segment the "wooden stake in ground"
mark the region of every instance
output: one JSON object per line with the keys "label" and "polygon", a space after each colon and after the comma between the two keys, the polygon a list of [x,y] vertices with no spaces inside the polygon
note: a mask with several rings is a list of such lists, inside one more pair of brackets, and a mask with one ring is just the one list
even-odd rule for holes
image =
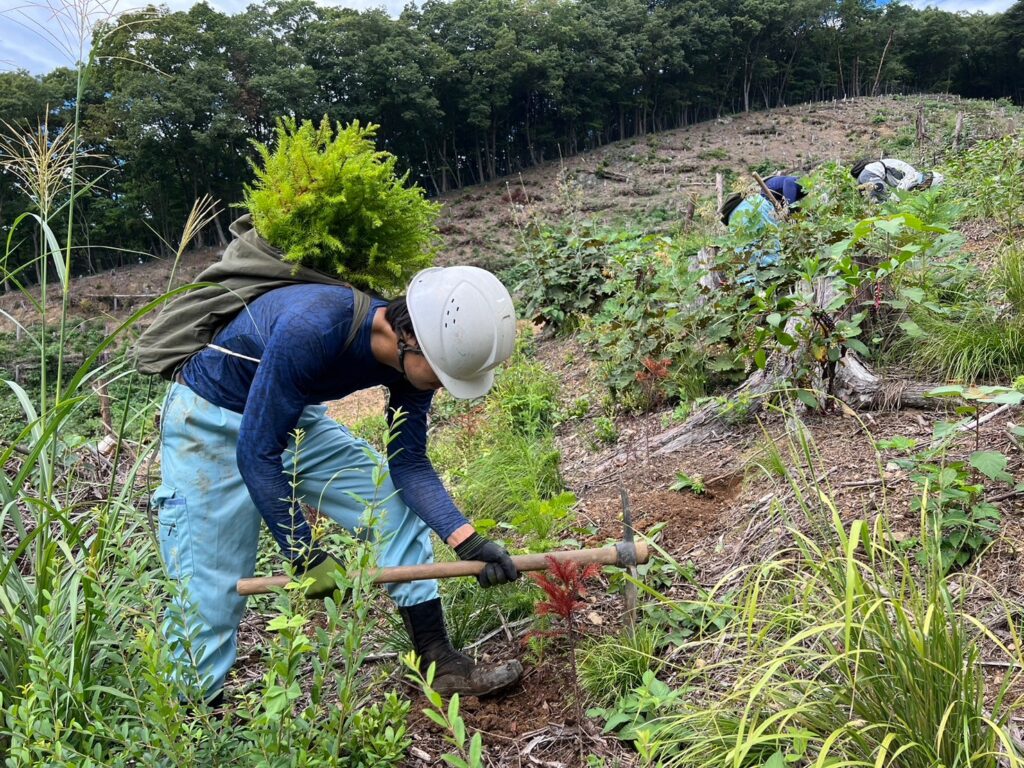
{"label": "wooden stake in ground", "polygon": [[[638,594],[636,584],[628,580],[623,586],[623,595],[625,606],[625,624],[631,634],[635,629],[636,623],[637,601]],[[628,544],[633,544],[635,536],[632,521],[632,513],[630,500],[625,486],[620,484],[620,497],[623,511],[624,541]],[[635,565],[624,564],[628,575],[634,579],[638,578],[638,573]]]}
{"label": "wooden stake in ground", "polygon": [[959,152],[963,136],[964,114],[963,112],[958,112],[957,115],[954,135],[953,140],[953,150]]}
{"label": "wooden stake in ground", "polygon": [[722,173],[716,173],[715,183],[717,202],[717,210],[721,211],[724,199],[724,177]]}

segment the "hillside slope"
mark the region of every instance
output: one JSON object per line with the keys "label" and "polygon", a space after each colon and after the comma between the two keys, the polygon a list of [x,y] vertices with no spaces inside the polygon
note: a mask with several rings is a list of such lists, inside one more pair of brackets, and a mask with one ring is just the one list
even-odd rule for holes
{"label": "hillside slope", "polygon": [[[1005,104],[934,97],[882,97],[803,105],[725,117],[684,128],[614,143],[585,154],[525,170],[519,176],[464,189],[445,196],[441,227],[445,236],[444,263],[478,263],[483,266],[504,265],[513,260],[520,235],[515,223],[529,218],[557,220],[564,204],[559,182],[574,179],[583,198],[581,207],[597,223],[633,218],[670,222],[682,220],[690,199],[715,195],[715,174],[724,174],[727,193],[734,176],[754,170],[764,176],[779,172],[798,174],[826,161],[851,161],[859,157],[886,153],[927,165],[952,142],[958,112],[964,113],[963,140],[1000,136],[1013,131],[1019,118]],[[925,140],[917,146],[917,120],[923,110]]]}
{"label": "hillside slope", "polygon": [[[519,175],[455,191],[440,199],[444,206],[440,220],[442,264],[468,263],[498,269],[514,263],[520,236],[517,221],[557,219],[565,203],[565,179],[573,179],[574,193],[582,196],[581,207],[596,223],[636,217],[656,223],[681,220],[691,199],[715,195],[715,175],[722,172],[727,187],[736,174],[756,170],[763,175],[779,172],[798,173],[826,160],[845,160],[886,151],[914,161],[927,161],[951,142],[957,113],[964,112],[964,138],[1002,135],[1014,129],[1016,117],[1003,103],[961,100],[957,97],[879,97],[797,106],[725,117],[684,128],[613,143],[587,153],[523,170]],[[82,318],[123,316],[123,311],[166,289],[174,265],[165,259],[155,259],[75,280],[72,310]],[[174,270],[173,287],[186,283],[218,257],[217,249],[190,250]],[[23,321],[31,321],[32,309],[20,294],[0,295],[0,309]],[[920,110],[924,110],[926,141],[918,148],[916,123]],[[0,316],[0,332],[13,330],[9,321]]]}

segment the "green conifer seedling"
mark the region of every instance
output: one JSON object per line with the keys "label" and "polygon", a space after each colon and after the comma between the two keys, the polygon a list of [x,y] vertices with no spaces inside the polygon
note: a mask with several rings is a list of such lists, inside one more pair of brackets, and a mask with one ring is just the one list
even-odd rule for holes
{"label": "green conifer seedling", "polygon": [[314,122],[282,118],[277,121],[275,149],[254,141],[260,161],[251,163],[257,178],[244,189],[244,206],[250,211],[256,231],[269,243],[282,251],[284,260],[334,275],[354,285],[386,294],[403,291],[414,273],[432,264],[436,246],[436,218],[440,205],[426,200],[422,187],[406,185],[408,174],[395,175],[396,156],[376,149],[373,139],[378,126],[355,121],[344,127],[339,123],[334,129],[325,115],[318,127]]}

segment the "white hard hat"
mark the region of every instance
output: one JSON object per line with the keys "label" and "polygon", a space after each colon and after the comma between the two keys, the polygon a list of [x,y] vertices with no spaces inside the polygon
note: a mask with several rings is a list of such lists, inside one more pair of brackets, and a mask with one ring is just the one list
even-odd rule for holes
{"label": "white hard hat", "polygon": [[932,175],[931,186],[933,187],[941,185],[944,181],[944,175],[938,172],[934,172]]}
{"label": "white hard hat", "polygon": [[513,353],[516,330],[516,318],[511,296],[503,284],[491,272],[472,266],[423,269],[414,276],[408,287],[406,301],[416,338],[427,361],[445,388],[456,398],[465,399],[479,397],[487,393],[493,384],[495,367]]}

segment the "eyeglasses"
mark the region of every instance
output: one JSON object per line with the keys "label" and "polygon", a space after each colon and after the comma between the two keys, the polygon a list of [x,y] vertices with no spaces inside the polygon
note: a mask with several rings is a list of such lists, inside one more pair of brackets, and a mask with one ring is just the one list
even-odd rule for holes
{"label": "eyeglasses", "polygon": [[406,375],[405,368],[405,356],[410,353],[422,356],[425,354],[419,348],[410,346],[405,340],[400,338],[398,341],[398,356],[399,368],[404,377]]}

